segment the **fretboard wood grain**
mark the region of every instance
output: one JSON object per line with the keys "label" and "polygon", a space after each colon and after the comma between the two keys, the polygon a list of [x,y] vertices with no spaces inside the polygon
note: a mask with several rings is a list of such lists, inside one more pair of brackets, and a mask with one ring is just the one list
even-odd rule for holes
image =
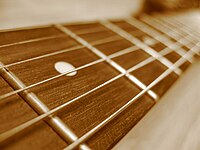
{"label": "fretboard wood grain", "polygon": [[[102,59],[88,48],[54,26],[45,27],[3,32],[0,35],[0,60],[5,66],[0,66],[1,74],[0,82],[1,94],[0,96],[18,90],[12,87],[12,83],[8,83],[3,79],[4,75],[3,68],[12,71],[28,88],[28,90],[36,94],[41,101],[51,110],[52,110],[87,92],[92,90],[117,76],[121,73],[106,60]],[[143,90],[165,71],[169,69],[159,58],[155,58],[146,50],[138,47],[128,40],[97,22],[95,23],[68,25],[64,24],[62,27],[68,29],[100,51],[108,58],[126,70],[134,67],[130,73],[135,79],[133,80],[139,80],[140,84],[135,83],[123,76],[78,99],[73,103],[63,108],[54,114],[60,118],[73,132],[77,137],[81,137],[99,124],[122,107]],[[111,149],[150,109],[156,102],[149,92],[153,92],[159,97],[163,96],[170,87],[179,77],[173,70],[172,72],[131,105],[124,111],[101,129],[84,143],[92,149]],[[4,141],[0,146],[3,149],[15,149],[19,148],[26,149],[59,149],[67,147],[70,143],[61,136],[54,130],[44,122],[41,121]],[[27,104],[22,98],[18,96],[19,91],[3,99],[0,103],[1,122],[0,129],[1,134],[39,115],[33,110],[31,104]],[[132,36],[136,38],[152,49],[173,65],[180,59],[184,57],[170,48],[166,51],[167,46],[154,38],[154,35],[150,35],[128,23],[124,19],[119,21],[110,21],[115,25]],[[56,62],[63,61],[68,62],[77,68],[101,60],[101,61],[90,66],[77,70],[77,75],[73,76],[68,76],[64,75],[38,85],[31,87],[32,85],[49,79],[59,75],[54,66]],[[186,58],[185,63],[179,67],[183,71],[191,64]],[[129,51],[122,53],[121,52],[131,47],[134,47]],[[61,53],[56,53],[63,50],[67,50]],[[146,40],[152,40],[154,43],[149,42]]]}

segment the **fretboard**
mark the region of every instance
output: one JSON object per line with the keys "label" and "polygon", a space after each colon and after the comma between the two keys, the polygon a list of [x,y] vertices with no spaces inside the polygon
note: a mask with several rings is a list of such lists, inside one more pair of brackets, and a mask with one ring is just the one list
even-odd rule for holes
{"label": "fretboard", "polygon": [[65,149],[67,150],[79,148],[84,150],[93,149],[110,149],[133,128],[146,113],[151,109],[188,67],[194,60],[194,56],[199,54],[200,44],[198,34],[188,26],[186,26],[183,18],[191,16],[173,15],[161,15],[155,14],[151,16],[144,14],[136,18],[132,17],[116,20],[103,20],[95,22],[71,24],[58,24],[40,27],[36,27],[0,32],[0,90],[0,148],[5,149]]}

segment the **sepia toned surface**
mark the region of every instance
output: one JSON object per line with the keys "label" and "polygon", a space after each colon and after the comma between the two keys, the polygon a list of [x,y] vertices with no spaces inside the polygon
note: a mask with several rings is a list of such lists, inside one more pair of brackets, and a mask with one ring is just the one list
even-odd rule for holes
{"label": "sepia toned surface", "polygon": [[[142,128],[142,133],[145,133],[145,128],[140,127]],[[153,122],[154,122],[154,124],[156,126],[155,124],[157,124],[156,121],[159,121],[159,120],[154,120]],[[127,145],[126,146],[121,148],[121,149],[127,148]],[[172,103],[176,103],[176,100],[173,101]],[[141,139],[138,139],[142,141],[142,139],[144,139],[144,137],[141,138]],[[152,139],[152,137],[154,134],[151,134],[151,139]],[[199,86],[196,84],[196,86]],[[168,108],[165,108],[165,109],[168,109]],[[162,131],[159,131],[159,132],[162,132]],[[116,136],[116,139],[117,139],[117,136]],[[165,101],[167,101],[166,99]],[[159,111],[157,113],[159,113]],[[141,143],[143,145],[143,143]],[[165,147],[165,145],[163,145]],[[163,147],[161,147],[163,149]],[[187,78],[186,81],[187,81]],[[118,141],[116,140],[116,141]],[[188,80],[189,80],[189,79]],[[181,87],[182,88],[182,87]],[[190,88],[191,89],[191,88]],[[189,89],[188,89],[189,90]],[[187,92],[186,92],[187,93]],[[186,101],[186,100],[185,100]],[[164,102],[163,102],[164,103]],[[163,104],[164,105],[164,104]],[[150,107],[150,106],[149,106]],[[175,108],[174,109],[175,109]],[[145,117],[146,118],[146,117]],[[178,119],[177,119],[178,120]],[[148,124],[149,124],[149,123]],[[164,127],[163,127],[164,128]],[[151,128],[152,129],[152,128]],[[107,129],[108,130],[108,129]],[[133,133],[134,134],[134,133]],[[139,143],[139,142],[138,142]],[[152,142],[153,143],[153,142]],[[189,145],[189,144],[188,144]],[[64,145],[63,145],[64,146]],[[139,145],[138,145],[139,146]],[[177,147],[176,148],[177,148]]]}

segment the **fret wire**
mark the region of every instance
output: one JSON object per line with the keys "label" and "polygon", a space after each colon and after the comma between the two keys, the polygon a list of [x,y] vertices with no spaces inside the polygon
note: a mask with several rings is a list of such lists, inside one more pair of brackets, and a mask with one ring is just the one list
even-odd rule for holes
{"label": "fret wire", "polygon": [[[30,126],[47,117],[47,116],[52,114],[65,107],[70,104],[67,104],[65,103],[61,105],[49,111],[49,112],[32,119],[16,127],[5,132],[1,134],[0,135],[0,142],[3,141],[19,132]],[[128,70],[131,72],[142,67],[143,66],[155,60],[155,57],[151,57],[149,58],[148,58],[136,65],[135,65]],[[72,103],[76,101],[82,97],[83,97],[100,88],[106,85],[107,84],[105,81],[104,83],[85,93],[69,101],[68,102]],[[75,71],[79,69],[82,69],[90,65],[87,64],[81,68],[80,67],[63,74],[58,75],[57,77],[62,76]],[[165,48],[162,52],[164,54],[171,52],[172,50],[168,48]],[[92,62],[90,62],[94,64],[90,64],[91,65],[99,63],[97,61],[101,62],[105,60],[101,59],[99,59],[99,60]],[[113,54],[107,57],[114,58],[115,56],[121,56],[119,53],[119,51],[117,55]],[[49,80],[41,81],[40,83],[50,81],[50,77]],[[30,86],[23,89],[24,90],[30,88]],[[121,50],[121,54],[123,54],[126,52],[122,52]],[[114,80],[113,77],[111,80]],[[36,84],[34,85],[35,87],[36,85]],[[32,85],[31,85],[32,87],[34,86]],[[15,94],[17,91],[15,92],[14,90]],[[116,78],[115,76],[114,78]],[[112,81],[108,81],[110,82]],[[18,91],[19,93],[19,90]]]}
{"label": "fret wire", "polygon": [[[16,62],[3,66],[5,67],[9,67],[21,64],[27,62],[28,62],[39,59],[44,58],[51,56],[57,55],[63,53],[72,51],[80,49],[85,47],[86,46],[78,45],[76,46],[75,46],[65,49],[50,53],[34,57],[30,58],[31,59],[27,59],[20,61]],[[113,36],[103,39],[98,40],[91,42],[91,44],[96,45],[105,44],[111,42],[117,41],[121,39],[122,38],[120,38],[117,36]],[[0,66],[0,69],[4,67]]]}
{"label": "fret wire", "polygon": [[[123,37],[132,43],[139,47],[146,52],[152,56],[154,56],[156,59],[169,68],[173,63],[171,62],[167,59],[163,57],[160,57],[160,54],[154,50],[150,47],[145,44],[138,39],[133,36],[119,27],[115,25],[108,21],[104,20],[105,21],[101,21],[101,24],[105,26],[111,30],[115,32]],[[179,75],[183,72],[178,68],[174,70],[173,71],[178,75]]]}
{"label": "fret wire", "polygon": [[168,24],[169,26],[173,26],[176,31],[180,33],[180,34],[184,36],[185,33],[189,35],[190,38],[192,38],[192,40],[200,40],[194,35],[190,33],[192,32],[186,32],[188,31],[184,29],[184,26],[180,26],[182,27],[176,25],[176,22],[173,21],[166,17],[164,17],[164,21],[162,17],[164,16],[160,17],[159,15],[154,15],[154,18],[156,18],[161,21]]}
{"label": "fret wire", "polygon": [[[176,40],[180,39],[175,36],[177,35],[181,35],[177,33],[176,35],[172,34],[169,33],[176,33],[172,31],[175,31],[171,29],[167,30],[166,24],[161,24],[163,25],[156,24],[156,23],[151,20],[153,20],[157,22],[158,22],[155,18],[148,16],[150,15],[146,16],[148,15],[142,15],[146,17],[142,17],[142,20],[148,24],[149,24],[155,27],[159,30],[161,31],[161,30],[170,37]],[[192,46],[193,45],[188,45],[190,44],[183,42],[181,42],[179,43],[185,46],[190,49]],[[193,41],[187,40],[189,43],[193,43]],[[196,44],[195,42],[194,44]],[[172,32],[169,32],[170,31]]]}
{"label": "fret wire", "polygon": [[[148,85],[146,89],[143,90],[135,96],[124,105],[108,117],[99,124],[89,131],[82,136],[77,140],[65,148],[64,150],[71,150],[75,148],[79,145],[84,142],[92,136],[102,128],[116,117],[132,104],[139,98],[144,95],[147,91],[153,87],[158,83],[161,81],[171,73],[173,72],[173,69],[168,68],[168,69],[161,74],[161,75]],[[182,58],[180,58],[176,63],[171,66],[171,68],[177,68],[184,63],[185,63],[186,60]],[[185,57],[193,57],[194,53],[192,52],[193,50],[192,51],[188,51],[185,55],[187,56]],[[198,45],[200,45],[200,41],[193,49],[197,48],[197,50],[199,50]],[[195,49],[194,51],[196,51]]]}
{"label": "fret wire", "polygon": [[[126,70],[117,63],[109,58],[103,53],[98,49],[79,36],[74,33],[66,27],[59,24],[57,24],[56,27],[65,33],[78,42],[85,46],[89,49],[95,54],[106,61],[107,63],[117,70],[122,73],[126,72]],[[143,89],[147,87],[138,79],[134,76],[128,73],[124,75],[132,82],[138,86]],[[148,94],[155,100],[159,99],[158,98],[158,95],[154,93],[154,92],[150,90],[149,92],[148,90]]]}
{"label": "fret wire", "polygon": [[[186,52],[183,48],[182,50],[180,43],[179,45],[178,42],[173,42],[167,37],[161,34],[154,29],[148,26],[142,22],[136,19],[137,18],[130,17],[124,20],[126,21],[126,22],[133,26],[134,26],[139,29],[143,31],[149,35],[153,37],[160,42],[172,49],[177,53],[183,57]],[[192,61],[188,59],[189,63],[190,62]]]}

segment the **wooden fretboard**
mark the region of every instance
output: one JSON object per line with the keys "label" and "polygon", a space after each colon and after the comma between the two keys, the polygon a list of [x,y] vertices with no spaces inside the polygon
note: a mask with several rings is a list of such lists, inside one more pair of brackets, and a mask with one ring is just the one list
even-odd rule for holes
{"label": "wooden fretboard", "polygon": [[[93,149],[110,149],[146,114],[188,67],[194,60],[194,56],[199,54],[200,42],[198,33],[186,25],[185,19],[191,16],[170,14],[161,15],[155,14],[151,16],[144,14],[137,18],[129,17],[117,20],[105,20],[89,23],[65,24],[59,24],[8,31],[2,31],[0,34],[0,134],[0,149],[65,149],[67,150],[79,148],[84,150]],[[55,64],[59,62],[65,62],[70,64],[76,68],[66,72],[59,73],[55,68]]]}

